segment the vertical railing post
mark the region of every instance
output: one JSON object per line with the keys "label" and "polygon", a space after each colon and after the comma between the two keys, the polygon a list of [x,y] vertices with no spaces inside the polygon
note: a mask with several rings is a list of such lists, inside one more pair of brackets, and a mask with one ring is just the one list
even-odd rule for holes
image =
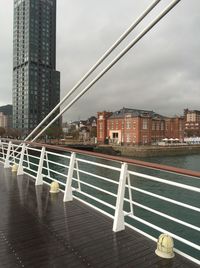
{"label": "vertical railing post", "polygon": [[81,191],[81,187],[80,178],[79,169],[78,160],[75,161],[76,165],[77,174],[78,186],[78,191]]}
{"label": "vertical railing post", "polygon": [[24,173],[23,167],[23,163],[25,151],[26,144],[24,143],[23,142],[22,148],[20,153],[21,155],[20,154],[20,159],[18,168],[17,175],[23,175]]}
{"label": "vertical railing post", "polygon": [[9,168],[10,166],[10,165],[9,161],[10,155],[12,144],[11,140],[8,144],[7,153],[6,152],[6,157],[4,165],[4,168]]}
{"label": "vertical railing post", "polygon": [[72,181],[74,168],[76,156],[77,155],[73,152],[71,155],[69,166],[67,178],[65,190],[63,201],[64,202],[71,201],[73,200],[72,191]]}
{"label": "vertical railing post", "polygon": [[39,164],[38,169],[36,180],[35,185],[42,185],[43,183],[43,179],[42,172],[44,160],[45,152],[45,147],[42,147],[41,152]]}
{"label": "vertical railing post", "polygon": [[127,165],[126,163],[122,163],[122,165],[120,175],[118,190],[117,197],[115,214],[114,218],[113,227],[113,231],[116,232],[120,231],[125,229],[124,220],[124,214],[123,207],[124,201],[125,189],[127,174]]}
{"label": "vertical railing post", "polygon": [[127,177],[128,181],[128,186],[129,198],[130,208],[130,212],[133,216],[134,212],[133,207],[132,201],[133,202],[132,192],[131,187],[130,176],[129,172]]}

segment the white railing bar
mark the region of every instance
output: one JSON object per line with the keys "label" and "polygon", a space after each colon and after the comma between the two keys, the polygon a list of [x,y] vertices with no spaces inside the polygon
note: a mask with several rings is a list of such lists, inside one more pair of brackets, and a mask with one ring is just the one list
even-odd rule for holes
{"label": "white railing bar", "polygon": [[38,164],[31,162],[29,162],[29,164],[37,167],[40,166]]}
{"label": "white railing bar", "polygon": [[25,159],[22,161],[28,164],[29,163],[31,162]]}
{"label": "white railing bar", "polygon": [[[36,177],[35,176],[31,174],[26,171],[24,171],[24,175],[25,174],[29,176],[35,180],[36,180]],[[26,167],[26,169],[27,169],[27,168]],[[32,171],[32,170],[31,169],[31,171]],[[36,173],[37,175],[37,172]]]}
{"label": "white railing bar", "polygon": [[151,169],[156,171],[160,171],[164,173],[164,172],[174,174],[180,176],[190,177],[194,179],[199,179],[200,181],[200,177],[194,176],[196,175],[192,175],[181,173],[179,173],[175,171],[163,170],[164,169],[154,167],[142,166],[138,164],[132,164],[130,165],[135,166],[145,169]]}
{"label": "white railing bar", "polygon": [[174,247],[174,252],[177,253],[182,256],[188,259],[193,262],[198,264],[199,266],[200,264],[200,260],[197,259],[179,250],[175,248]]}
{"label": "white railing bar", "polygon": [[[34,170],[27,167],[24,168],[26,169],[36,174],[37,174],[37,171]],[[33,178],[36,180],[36,177]],[[28,172],[28,174],[29,174],[29,173]]]}
{"label": "white railing bar", "polygon": [[[125,222],[125,225],[128,227],[141,234],[155,242],[157,242],[157,238],[154,237],[137,228],[132,225]],[[188,259],[198,264],[200,263],[199,260],[196,259],[177,249],[175,248],[174,247],[174,252],[175,252]]]}
{"label": "white railing bar", "polygon": [[104,164],[93,162],[88,160],[84,160],[79,158],[76,158],[78,161],[79,162],[87,163],[88,164],[97,166],[107,168],[105,169],[115,170],[120,172],[121,169],[120,168],[112,167],[114,166],[109,166]]}
{"label": "white railing bar", "polygon": [[[28,148],[27,149],[31,151],[41,152],[41,149],[34,148],[29,146],[27,146]],[[21,147],[21,143],[20,145],[17,146]]]}
{"label": "white railing bar", "polygon": [[[116,194],[109,192],[103,189],[98,187],[91,184],[85,183],[87,182],[80,181],[80,184],[82,184],[94,189],[95,189],[104,193],[112,196],[116,198],[118,196]],[[74,178],[73,179],[73,180],[78,182],[78,179]]]}
{"label": "white railing bar", "polygon": [[35,159],[40,160],[40,157],[35,156],[25,153],[24,155],[30,158],[34,158]]}
{"label": "white railing bar", "polygon": [[[130,174],[127,174],[128,188],[129,197],[130,211],[133,215],[134,214],[133,205],[132,206],[133,198],[131,188],[130,178]],[[125,186],[126,187],[127,187],[126,183]]]}
{"label": "white railing bar", "polygon": [[61,164],[57,162],[52,161],[50,160],[44,159],[44,162],[47,162],[55,165],[58,166],[66,168],[68,168],[70,167],[64,164]]}
{"label": "white railing bar", "polygon": [[75,170],[77,174],[78,186],[78,190],[81,191],[80,177],[79,169],[79,165],[77,159],[75,159],[75,161],[74,172]]}
{"label": "white railing bar", "polygon": [[135,176],[140,177],[151,180],[159,182],[166,184],[175,186],[181,188],[192,191],[199,192],[200,192],[200,188],[194,187],[195,186],[186,185],[179,183],[170,181],[156,177],[150,176],[151,175],[146,175],[141,173],[130,171],[128,171],[128,173]]}
{"label": "white railing bar", "polygon": [[26,146],[25,152],[27,160],[28,166],[30,169],[30,158],[28,152],[28,148]]}
{"label": "white railing bar", "polygon": [[14,156],[9,155],[11,156],[8,157],[15,160],[16,159],[20,160],[18,159],[20,159],[20,154],[18,158],[18,155]]}
{"label": "white railing bar", "polygon": [[[15,148],[22,148],[22,147],[21,143],[19,146],[16,144],[12,143],[12,147]],[[18,153],[20,152],[17,152],[13,149],[11,150],[14,152]]]}
{"label": "white railing bar", "polygon": [[[60,171],[54,171],[56,170],[49,169],[50,172],[57,174],[65,178],[66,178],[66,174],[62,173],[58,172]],[[48,168],[44,167],[42,168],[48,171]]]}
{"label": "white railing bar", "polygon": [[107,212],[95,206],[80,198],[74,195],[73,194],[73,198],[76,199],[81,202],[89,206],[105,215],[113,219],[114,219],[114,216]]}
{"label": "white railing bar", "polygon": [[44,161],[46,161],[47,168],[48,170],[47,169],[48,174],[49,178],[51,174],[50,175],[49,167],[49,163],[48,154],[46,150],[45,149]]}
{"label": "white railing bar", "polygon": [[[110,183],[113,183],[118,185],[120,183],[111,179],[108,179],[108,178],[97,175],[94,174],[86,171],[82,170],[79,169],[78,171],[81,173],[88,175],[89,175],[96,178],[101,179]],[[75,168],[74,170],[76,171],[77,169]]]}
{"label": "white railing bar", "polygon": [[13,164],[15,164],[15,161],[14,160],[9,158],[9,162]]}
{"label": "white railing bar", "polygon": [[200,246],[194,243],[176,235],[175,234],[170,232],[165,229],[158,227],[155,225],[148,222],[147,221],[140,218],[134,215],[132,215],[128,216],[150,227],[162,233],[166,233],[173,237],[175,239],[189,246],[198,250],[200,250]]}
{"label": "white railing bar", "polygon": [[47,151],[46,151],[48,155],[58,156],[58,157],[70,159],[70,156],[69,156],[62,154],[55,153]]}
{"label": "white railing bar", "polygon": [[[75,189],[75,193],[76,192],[83,194],[83,195],[88,197],[102,204],[115,210],[115,206],[112,205],[104,201],[89,194],[85,192],[81,191],[80,191],[77,189]],[[74,195],[73,196],[74,198]]]}
{"label": "white railing bar", "polygon": [[[136,187],[130,186],[131,189],[142,193],[156,198],[172,203],[186,208],[199,212],[200,212],[200,208],[193,206],[177,201],[176,200],[161,196],[145,190],[140,189]],[[126,187],[128,187],[127,185]]]}
{"label": "white railing bar", "polygon": [[[47,175],[42,173],[43,176],[51,180],[51,181],[55,181],[59,183],[57,184],[60,184],[64,186],[66,186],[66,184],[61,181],[51,177]],[[49,185],[51,184],[49,183],[48,183]],[[45,182],[45,181],[44,180],[44,182]],[[61,189],[60,188],[60,190],[61,190]]]}
{"label": "white railing bar", "polygon": [[133,215],[133,212],[129,211],[131,212],[124,212],[124,216],[128,216]]}
{"label": "white railing bar", "polygon": [[[132,203],[134,205],[144,209],[153,213],[162,217],[166,218],[170,220],[178,223],[185,226],[195,230],[198,231],[200,231],[200,228],[192,224],[185,222],[174,217],[164,213],[151,208],[134,201],[130,203]],[[128,202],[130,202],[128,198],[123,199]]]}

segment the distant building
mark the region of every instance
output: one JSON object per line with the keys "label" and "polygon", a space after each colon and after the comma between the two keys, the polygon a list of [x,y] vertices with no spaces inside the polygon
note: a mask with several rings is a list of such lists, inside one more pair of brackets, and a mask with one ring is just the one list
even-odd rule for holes
{"label": "distant building", "polygon": [[6,128],[12,128],[13,126],[12,120],[13,106],[11,105],[4,105],[6,106],[1,106],[0,109],[0,113],[2,113],[6,119],[5,118],[4,120],[2,116],[1,119],[2,117],[2,123],[5,120],[7,121],[5,129]]}
{"label": "distant building", "polygon": [[183,139],[184,129],[184,119],[179,117],[175,118],[167,118],[163,116],[152,111],[135,109],[126,108],[122,108],[122,109],[113,113],[103,112],[98,112],[97,129],[97,142],[102,143],[109,141],[109,143],[122,144],[130,144],[134,145],[149,144],[156,143],[167,137],[174,138]]}
{"label": "distant building", "polygon": [[56,69],[56,0],[14,0],[14,14],[13,47],[13,124],[14,128],[21,129],[26,133],[35,128],[49,112],[53,109],[60,99],[60,73]]}
{"label": "distant building", "polygon": [[171,138],[175,139],[179,139],[179,141],[183,141],[184,140],[185,120],[184,116],[176,116],[178,117],[166,118],[165,121],[165,137],[170,139]]}
{"label": "distant building", "polygon": [[0,127],[7,128],[8,126],[8,116],[1,112],[0,113]]}
{"label": "distant building", "polygon": [[196,136],[200,136],[200,111],[196,110],[192,110],[186,109],[184,110],[185,124],[185,136],[190,137]]}
{"label": "distant building", "polygon": [[108,137],[107,130],[108,118],[113,114],[110,112],[102,111],[104,112],[98,112],[97,115],[97,141],[100,143],[104,143]]}
{"label": "distant building", "polygon": [[88,141],[92,139],[90,138],[95,138],[96,136],[97,122],[97,118],[94,116],[92,116],[86,120],[82,120],[74,121],[68,124],[67,123],[63,123],[63,127],[66,128],[67,125],[67,134],[74,136],[75,138],[80,140],[83,141]]}

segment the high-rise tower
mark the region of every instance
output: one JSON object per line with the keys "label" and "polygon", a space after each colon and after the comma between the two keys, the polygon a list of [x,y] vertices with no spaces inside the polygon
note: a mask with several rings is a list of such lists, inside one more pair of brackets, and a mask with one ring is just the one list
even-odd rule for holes
{"label": "high-rise tower", "polygon": [[14,0],[14,14],[13,67],[13,127],[20,129],[25,133],[36,127],[38,124],[45,116],[60,100],[60,74],[56,69],[56,0]]}

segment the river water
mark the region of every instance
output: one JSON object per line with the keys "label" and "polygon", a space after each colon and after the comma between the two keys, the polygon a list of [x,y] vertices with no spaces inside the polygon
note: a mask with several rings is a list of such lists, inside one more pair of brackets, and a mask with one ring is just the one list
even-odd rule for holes
{"label": "river water", "polygon": [[196,171],[200,171],[200,154],[193,154],[195,155],[171,156],[152,157],[144,158],[139,158],[142,160],[150,162],[162,164],[166,165],[173,166],[180,168],[188,169]]}
{"label": "river water", "polygon": [[[156,194],[163,196],[197,207],[200,205],[200,197],[199,193],[193,192],[185,189],[174,187],[149,180],[144,179],[136,176],[132,176],[131,181],[131,185]],[[143,205],[157,210],[196,226],[200,227],[200,217],[199,213],[152,197],[151,197],[133,190],[133,200]],[[139,217],[160,227],[178,235],[194,243],[199,244],[200,238],[199,232],[186,227],[164,218],[158,216],[136,206],[134,209],[134,215]],[[200,171],[200,154],[195,155],[171,156],[140,158],[140,160],[188,169],[196,171]],[[200,187],[200,180],[181,175],[176,175],[172,173],[164,172],[142,168],[135,166],[130,166],[129,169],[146,174],[177,182],[186,184],[192,186]],[[118,180],[117,176],[119,176],[112,171],[88,165],[84,167],[79,166],[89,172],[93,172],[100,175],[111,178],[114,180]],[[134,226],[139,229],[144,231],[157,238],[160,233],[126,216],[126,222]],[[89,176],[84,176],[84,181],[85,181],[103,189],[116,193],[118,191],[111,185],[106,185],[100,180],[95,180]],[[199,253],[196,249],[187,246],[178,241],[175,241],[175,247],[196,258],[200,258]],[[116,200],[90,189],[83,189],[96,197],[115,205]],[[112,214],[111,210],[106,208],[87,198],[85,199],[87,201]],[[96,160],[104,164],[113,165],[112,161],[104,160]],[[124,207],[128,213],[130,210],[129,203],[127,202]],[[130,198],[127,190],[126,192],[126,198]]]}
{"label": "river water", "polygon": [[[131,185],[134,187],[185,203],[199,208],[200,202],[200,197],[199,193],[146,179],[136,176],[131,175]],[[147,195],[136,191],[132,191],[134,201],[143,205],[162,212],[191,224],[200,227],[200,216],[198,212],[185,208],[179,206]],[[200,235],[197,230],[193,230],[180,224],[164,218],[146,210],[136,206],[134,206],[134,215],[184,238],[194,243],[199,244],[200,239]],[[83,170],[79,174],[81,181],[86,183],[113,193],[117,195],[117,185],[103,181],[93,176],[86,174],[89,172],[115,181],[119,181],[119,173],[109,169],[87,163],[79,162],[79,170]],[[140,160],[188,169],[196,171],[200,171],[200,154],[195,155],[156,157],[140,158]],[[150,175],[171,181],[182,183],[200,188],[200,179],[196,179],[181,175],[176,175],[172,173],[159,171],[141,167],[129,165],[129,170],[130,170]],[[115,207],[116,202],[116,198],[101,192],[95,189],[83,184],[81,190],[104,201],[109,203]],[[126,217],[126,222],[141,230],[146,232],[155,237],[158,237],[160,233],[149,227],[129,217]],[[96,206],[110,214],[114,215],[114,211],[108,207],[107,207],[80,193],[76,192],[74,194],[78,197],[95,206]],[[196,258],[200,258],[198,250],[185,245],[179,241],[175,241],[175,247]],[[106,165],[120,167],[120,163],[98,158],[82,155],[77,155],[78,159],[91,160]],[[63,174],[67,174],[67,169],[62,167],[55,167],[56,170]],[[52,161],[59,162],[64,164],[63,159],[53,156]],[[129,202],[125,202],[124,208],[128,213],[130,210],[130,206]],[[64,183],[66,179],[57,175],[56,173],[55,178],[62,180]],[[125,194],[127,200],[129,197],[129,193],[127,190]],[[73,176],[77,179],[78,177],[77,172],[74,172]],[[77,182],[73,183],[73,187],[78,188]],[[54,165],[50,163],[50,168],[54,170]],[[51,171],[51,177],[55,176]]]}

